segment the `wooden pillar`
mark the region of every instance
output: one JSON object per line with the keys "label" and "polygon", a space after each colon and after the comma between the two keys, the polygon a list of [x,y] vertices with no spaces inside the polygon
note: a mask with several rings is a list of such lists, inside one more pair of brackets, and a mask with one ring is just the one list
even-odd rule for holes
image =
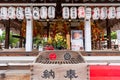
{"label": "wooden pillar", "polygon": [[[19,40],[20,44],[19,42],[19,47],[22,48],[22,46],[23,38],[20,38]],[[22,26],[21,24],[20,33],[20,37],[22,37]]]}
{"label": "wooden pillar", "polygon": [[6,20],[5,22],[4,20],[5,30],[5,34],[6,32],[5,37],[5,49],[9,49],[9,45],[10,35],[10,20]]}
{"label": "wooden pillar", "polygon": [[32,51],[32,47],[33,35],[33,20],[31,19],[27,19],[29,20],[25,20],[27,21],[26,24],[26,41],[25,48],[26,52],[31,52]]}
{"label": "wooden pillar", "polygon": [[67,43],[67,48],[69,51],[71,46],[70,45],[71,40],[70,42],[70,36],[69,31],[66,35],[66,41],[67,39],[66,45]]}
{"label": "wooden pillar", "polygon": [[111,49],[111,27],[107,24],[109,24],[109,20],[107,18],[106,21],[106,25],[107,37],[107,48],[110,49]]}
{"label": "wooden pillar", "polygon": [[85,30],[85,51],[92,51],[91,36],[91,23],[90,19],[85,19],[85,26],[84,24]]}

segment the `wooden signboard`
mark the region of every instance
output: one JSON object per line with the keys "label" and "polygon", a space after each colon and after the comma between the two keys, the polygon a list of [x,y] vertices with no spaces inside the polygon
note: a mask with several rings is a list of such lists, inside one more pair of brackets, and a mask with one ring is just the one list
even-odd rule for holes
{"label": "wooden signboard", "polygon": [[84,59],[80,53],[75,51],[65,50],[58,50],[54,51],[50,50],[52,51],[44,51],[40,53],[32,65],[31,70],[31,80],[89,80],[89,69],[88,65],[84,60]]}
{"label": "wooden signboard", "polygon": [[32,80],[89,80],[89,74],[88,70],[89,71],[88,67],[86,63],[76,64],[46,64],[34,63],[32,68],[31,79]]}

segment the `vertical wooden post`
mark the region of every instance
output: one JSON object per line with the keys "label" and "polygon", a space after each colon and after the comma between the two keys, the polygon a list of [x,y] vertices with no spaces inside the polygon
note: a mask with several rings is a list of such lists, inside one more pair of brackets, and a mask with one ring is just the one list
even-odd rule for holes
{"label": "vertical wooden post", "polygon": [[108,24],[110,23],[107,22],[109,22],[107,18],[106,20],[106,24],[107,36],[107,48],[110,49],[111,49],[111,28]]}
{"label": "vertical wooden post", "polygon": [[[22,48],[22,44],[23,38],[20,38],[19,41],[20,41],[19,46],[21,48]],[[22,37],[22,26],[21,24],[20,33],[20,37]]]}
{"label": "vertical wooden post", "polygon": [[84,24],[85,30],[85,51],[92,51],[91,36],[91,23],[90,19],[85,19],[85,26]]}
{"label": "vertical wooden post", "polygon": [[9,49],[9,45],[10,35],[10,20],[6,20],[5,22],[4,20],[5,30],[6,34],[5,35],[5,49]]}
{"label": "vertical wooden post", "polygon": [[70,36],[69,31],[66,35],[67,43],[66,41],[67,45],[67,49],[70,50],[70,44],[71,40],[70,42]]}
{"label": "vertical wooden post", "polygon": [[32,47],[33,35],[33,20],[31,19],[27,19],[29,20],[25,20],[27,21],[26,24],[26,41],[25,48],[26,52],[31,52],[32,51]]}

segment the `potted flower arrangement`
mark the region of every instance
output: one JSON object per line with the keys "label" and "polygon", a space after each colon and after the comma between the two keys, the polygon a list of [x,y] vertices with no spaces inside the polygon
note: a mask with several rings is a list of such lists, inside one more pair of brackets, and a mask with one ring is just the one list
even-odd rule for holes
{"label": "potted flower arrangement", "polygon": [[55,38],[54,38],[52,43],[55,49],[66,49],[67,45],[66,46],[66,41],[65,37],[63,37],[61,33],[57,33],[55,36]]}

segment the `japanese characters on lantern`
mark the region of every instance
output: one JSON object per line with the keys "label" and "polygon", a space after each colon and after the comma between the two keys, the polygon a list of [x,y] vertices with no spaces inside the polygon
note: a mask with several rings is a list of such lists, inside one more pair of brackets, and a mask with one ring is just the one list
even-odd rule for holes
{"label": "japanese characters on lantern", "polygon": [[35,20],[39,20],[40,18],[40,11],[38,7],[33,7],[33,19]]}
{"label": "japanese characters on lantern", "polygon": [[85,10],[86,14],[85,12],[85,18],[87,19],[91,19],[91,8],[89,7],[88,6]]}
{"label": "japanese characters on lantern", "polygon": [[120,7],[117,7],[116,10],[116,19],[120,19]]}
{"label": "japanese characters on lantern", "polygon": [[24,12],[23,14],[24,9],[21,7],[17,7],[16,10],[16,18],[22,20],[24,19]]}
{"label": "japanese characters on lantern", "polygon": [[8,17],[11,19],[15,19],[16,18],[15,7],[9,7],[8,10]]}
{"label": "japanese characters on lantern", "polygon": [[85,18],[85,8],[83,7],[79,7],[78,10],[78,18]]}
{"label": "japanese characters on lantern", "polygon": [[25,7],[25,18],[27,19],[31,19],[32,17],[32,12],[30,11],[32,11],[31,8],[32,7]]}
{"label": "japanese characters on lantern", "polygon": [[116,11],[115,7],[109,7],[108,12],[108,19],[114,19],[116,16]]}
{"label": "japanese characters on lantern", "polygon": [[40,15],[41,19],[47,19],[47,7],[44,6],[40,8]]}
{"label": "japanese characters on lantern", "polygon": [[7,7],[1,7],[0,11],[1,13],[0,17],[2,18],[0,19],[7,20],[9,19],[8,15],[8,11]]}
{"label": "japanese characters on lantern", "polygon": [[77,8],[75,7],[71,7],[70,10],[70,15],[71,19],[76,19],[77,17]]}
{"label": "japanese characters on lantern", "polygon": [[62,12],[63,19],[69,19],[69,7],[63,7],[63,11],[62,9],[63,13]]}
{"label": "japanese characters on lantern", "polygon": [[51,6],[49,7],[48,8],[48,18],[50,19],[54,19],[55,17],[55,7]]}
{"label": "japanese characters on lantern", "polygon": [[106,19],[107,17],[107,7],[102,7],[100,11],[100,19]]}
{"label": "japanese characters on lantern", "polygon": [[93,20],[98,20],[100,16],[100,11],[99,7],[95,7],[93,10],[93,12],[92,16]]}

